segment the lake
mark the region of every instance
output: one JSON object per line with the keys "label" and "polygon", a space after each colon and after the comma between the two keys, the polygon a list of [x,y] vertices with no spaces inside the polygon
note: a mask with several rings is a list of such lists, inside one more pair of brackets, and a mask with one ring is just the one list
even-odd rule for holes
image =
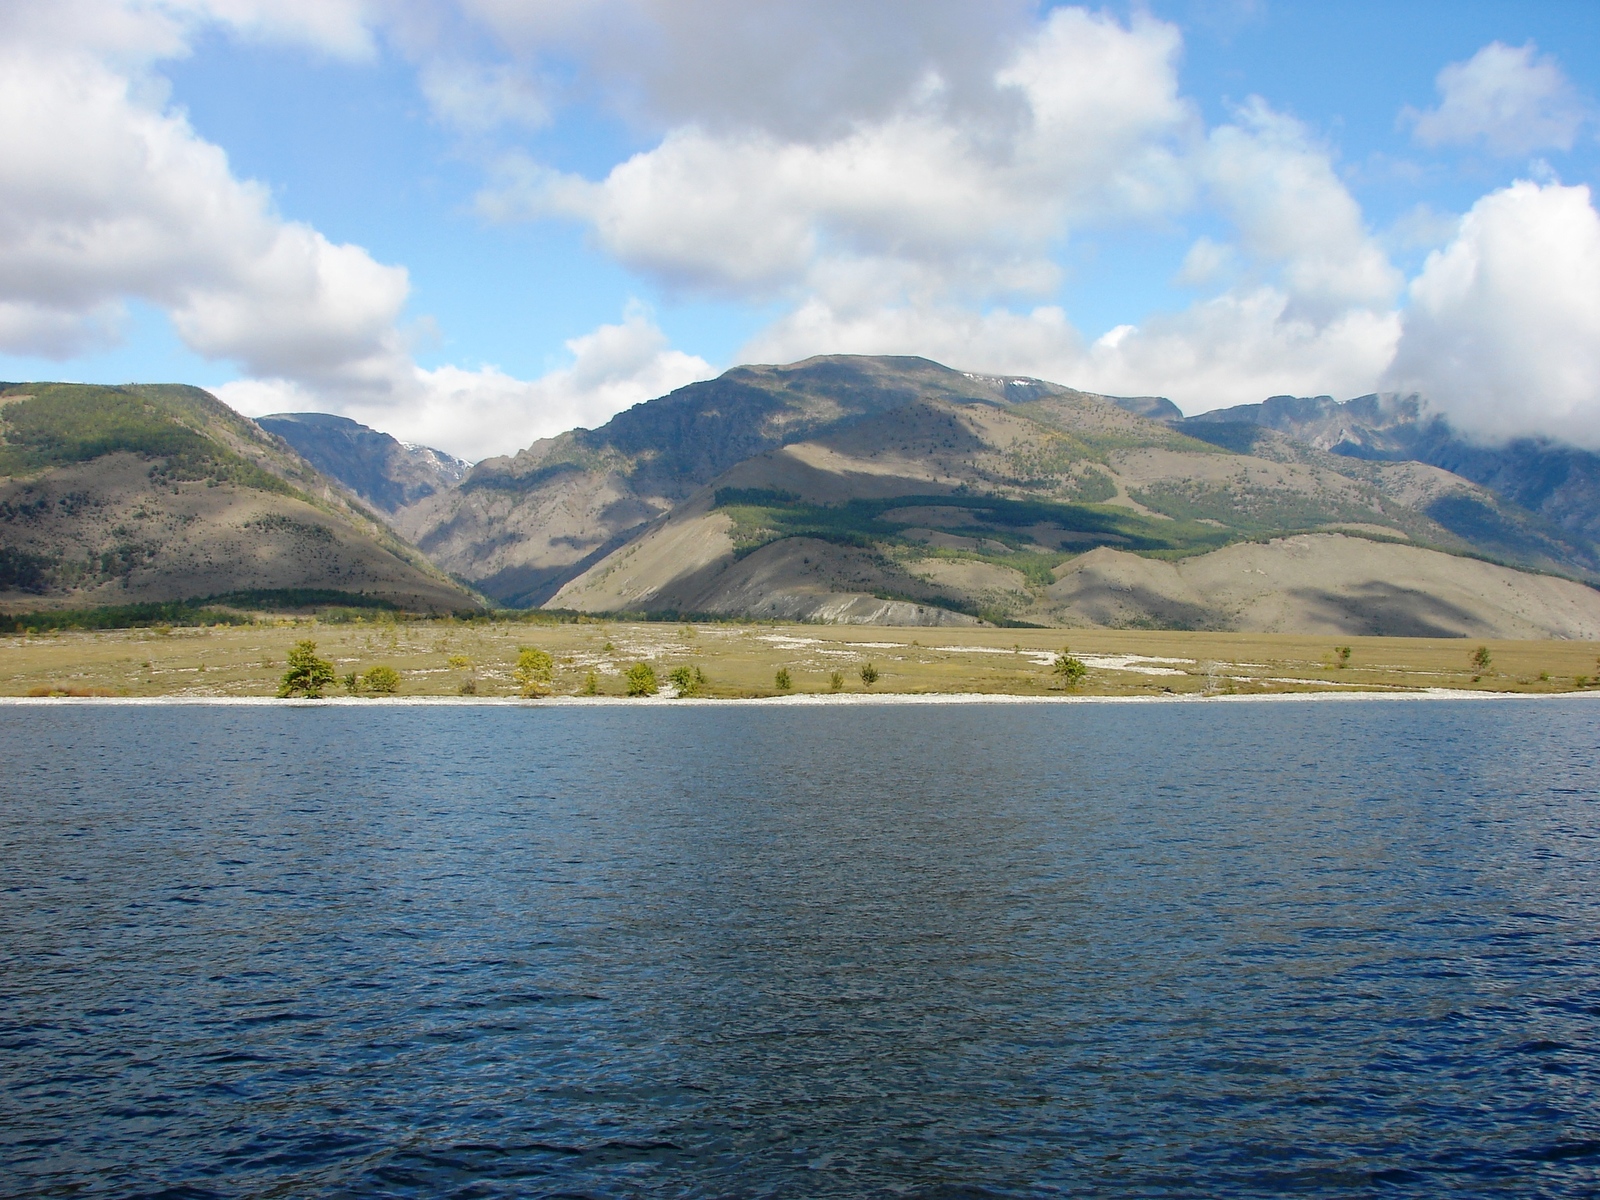
{"label": "lake", "polygon": [[0,1192],[13,1196],[1109,1196],[1594,1195],[1600,1172],[1600,704],[1580,698],[1537,701],[626,708],[41,706],[0,710]]}

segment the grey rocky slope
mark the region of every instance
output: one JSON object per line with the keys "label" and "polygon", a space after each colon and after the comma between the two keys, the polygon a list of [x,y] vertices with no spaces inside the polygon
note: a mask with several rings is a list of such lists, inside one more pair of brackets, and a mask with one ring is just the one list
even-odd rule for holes
{"label": "grey rocky slope", "polygon": [[403,443],[389,435],[344,417],[318,413],[283,413],[257,418],[256,423],[269,432],[280,437],[323,474],[347,486],[361,501],[387,515],[459,483],[472,465],[437,449]]}

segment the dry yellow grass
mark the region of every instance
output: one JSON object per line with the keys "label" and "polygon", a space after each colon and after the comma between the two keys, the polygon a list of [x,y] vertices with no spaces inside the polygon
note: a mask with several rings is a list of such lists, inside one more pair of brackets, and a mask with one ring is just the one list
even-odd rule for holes
{"label": "dry yellow grass", "polygon": [[[776,672],[786,667],[795,694],[830,692],[837,671],[844,692],[1059,695],[1049,662],[1065,642],[1090,668],[1076,695],[1245,694],[1446,688],[1542,694],[1588,688],[1600,672],[1600,644],[1590,642],[1322,637],[1122,630],[944,629],[847,626],[598,622],[556,625],[451,620],[322,624],[304,620],[210,629],[139,630],[0,637],[0,695],[59,694],[213,697],[274,695],[292,644],[310,638],[342,675],[385,664],[401,673],[400,695],[456,697],[467,683],[479,698],[518,695],[513,673],[520,648],[539,647],[554,656],[553,695],[582,694],[591,673],[599,695],[623,695],[628,666],[649,661],[661,683],[679,665],[699,666],[709,681],[704,694],[715,697],[777,695]],[[1493,656],[1487,672],[1474,666],[1470,657],[1481,643]],[[880,676],[869,689],[860,678],[860,667],[870,661]],[[1337,646],[1350,646],[1348,666],[1338,667]]]}

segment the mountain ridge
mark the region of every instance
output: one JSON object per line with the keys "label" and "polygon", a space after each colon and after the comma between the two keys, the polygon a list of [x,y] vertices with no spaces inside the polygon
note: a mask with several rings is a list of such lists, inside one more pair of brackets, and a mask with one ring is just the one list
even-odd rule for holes
{"label": "mountain ridge", "polygon": [[400,606],[438,611],[473,608],[479,602],[292,450],[203,390],[181,385],[103,386],[30,382],[0,388],[0,607],[7,611],[162,602],[230,594],[296,591],[348,593]]}

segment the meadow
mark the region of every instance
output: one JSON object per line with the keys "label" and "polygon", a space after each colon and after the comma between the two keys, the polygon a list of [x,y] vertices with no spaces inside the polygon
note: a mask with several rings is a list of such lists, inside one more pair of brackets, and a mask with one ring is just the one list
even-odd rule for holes
{"label": "meadow", "polygon": [[[1551,694],[1591,688],[1600,674],[1600,644],[1588,642],[1339,637],[1100,629],[902,628],[785,624],[457,619],[409,620],[378,613],[353,619],[267,618],[253,624],[16,634],[0,637],[0,696],[250,697],[275,695],[291,647],[309,639],[341,678],[327,694],[345,695],[344,678],[385,666],[398,674],[399,696],[518,697],[516,669],[520,652],[531,647],[549,653],[554,667],[546,690],[550,695],[625,695],[629,668],[647,662],[664,686],[675,667],[699,668],[705,697],[742,698],[811,693],[945,693],[1137,696],[1456,690]],[[1087,668],[1080,680],[1069,684],[1053,668],[1064,645]]]}

